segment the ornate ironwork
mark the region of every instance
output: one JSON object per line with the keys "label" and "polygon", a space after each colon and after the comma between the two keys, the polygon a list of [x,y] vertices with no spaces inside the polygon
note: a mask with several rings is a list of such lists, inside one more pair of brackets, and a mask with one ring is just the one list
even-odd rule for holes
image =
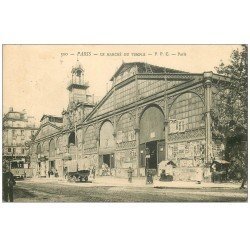
{"label": "ornate ironwork", "polygon": [[90,148],[86,149],[88,148],[84,149],[84,153],[87,154],[97,153],[97,147],[93,148]]}
{"label": "ornate ironwork", "polygon": [[169,134],[168,137],[168,141],[171,142],[175,142],[187,140],[200,139],[205,137],[205,128],[199,128],[201,129],[191,130],[190,130],[180,133]]}
{"label": "ornate ironwork", "polygon": [[136,144],[136,141],[126,141],[128,142],[124,142],[117,144],[117,149],[122,149],[135,148]]}
{"label": "ornate ironwork", "polygon": [[198,86],[200,87],[197,87],[189,90],[195,93],[200,96],[200,97],[204,102],[205,98],[205,91],[203,86]]}

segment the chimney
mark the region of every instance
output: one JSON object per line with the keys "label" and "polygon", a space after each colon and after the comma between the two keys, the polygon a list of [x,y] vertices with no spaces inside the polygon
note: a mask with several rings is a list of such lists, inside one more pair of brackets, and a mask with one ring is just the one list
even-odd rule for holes
{"label": "chimney", "polygon": [[28,119],[26,110],[24,108],[22,112],[23,114],[23,119],[27,120]]}

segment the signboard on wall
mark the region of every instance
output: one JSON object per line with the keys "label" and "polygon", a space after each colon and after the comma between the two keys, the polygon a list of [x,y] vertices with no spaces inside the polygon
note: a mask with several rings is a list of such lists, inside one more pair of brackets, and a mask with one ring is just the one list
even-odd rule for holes
{"label": "signboard on wall", "polygon": [[124,132],[122,131],[117,131],[116,142],[116,143],[120,144],[119,143],[130,141],[134,141],[135,139],[135,132],[133,131]]}
{"label": "signboard on wall", "polygon": [[151,132],[150,134],[150,138],[155,138],[155,132]]}
{"label": "signboard on wall", "polygon": [[170,120],[169,126],[170,132],[171,133],[175,133],[177,131],[176,128],[177,121],[175,120]]}
{"label": "signboard on wall", "polygon": [[129,131],[128,134],[128,141],[131,141],[135,140],[135,132],[133,131]]}

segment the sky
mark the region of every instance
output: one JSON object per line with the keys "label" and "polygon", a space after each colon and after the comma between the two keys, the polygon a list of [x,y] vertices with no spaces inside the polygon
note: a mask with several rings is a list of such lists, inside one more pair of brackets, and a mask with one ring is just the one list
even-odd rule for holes
{"label": "sky", "polygon": [[238,45],[3,45],[3,112],[6,113],[11,106],[17,111],[26,110],[29,116],[34,116],[37,122],[39,122],[43,114],[48,114],[61,116],[62,110],[68,107],[68,90],[66,89],[71,73],[72,66],[76,64],[77,58],[82,65],[85,71],[84,79],[90,83],[89,94],[93,94],[99,98],[104,96],[107,90],[107,82],[111,87],[110,79],[123,62],[141,61],[156,65],[185,71],[193,73],[202,73],[206,71],[215,71],[214,67],[219,65],[222,60],[225,64],[229,63],[231,52],[236,49],[241,47]]}

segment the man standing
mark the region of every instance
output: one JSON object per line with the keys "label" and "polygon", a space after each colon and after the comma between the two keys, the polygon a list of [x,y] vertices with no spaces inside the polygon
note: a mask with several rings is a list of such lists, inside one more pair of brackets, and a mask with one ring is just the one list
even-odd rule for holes
{"label": "man standing", "polygon": [[2,181],[3,187],[3,201],[5,202],[9,202],[7,201],[13,202],[13,188],[16,183],[14,179],[14,178],[13,174],[12,174],[7,166],[4,166],[3,169]]}
{"label": "man standing", "polygon": [[128,182],[132,183],[132,178],[133,170],[130,166],[128,170]]}

